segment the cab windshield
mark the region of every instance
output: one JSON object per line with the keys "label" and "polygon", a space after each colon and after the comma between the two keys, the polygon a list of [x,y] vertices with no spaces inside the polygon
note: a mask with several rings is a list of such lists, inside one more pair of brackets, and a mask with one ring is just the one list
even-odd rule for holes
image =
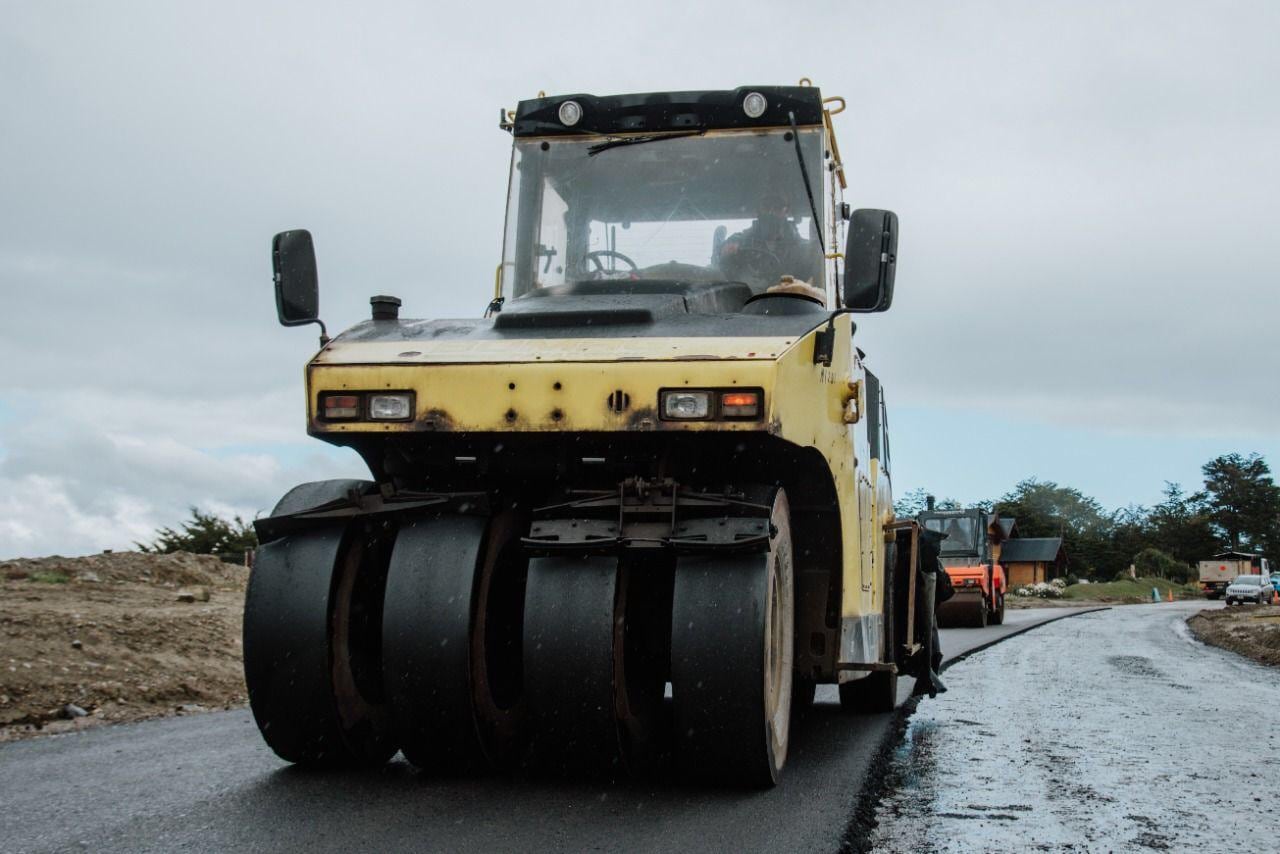
{"label": "cab windshield", "polygon": [[932,518],[926,519],[923,524],[926,529],[947,535],[940,545],[941,554],[975,554],[978,547],[978,520],[971,516],[954,516],[956,517]]}
{"label": "cab windshield", "polygon": [[[515,143],[509,193],[503,267],[504,294],[509,298],[584,281],[743,282],[759,293],[788,275],[823,289],[823,255],[790,130],[717,132],[695,135],[650,136],[632,144],[615,144],[629,137],[549,138],[520,139]],[[821,129],[801,129],[799,137],[818,215],[822,216],[823,195],[819,176],[825,173]]]}

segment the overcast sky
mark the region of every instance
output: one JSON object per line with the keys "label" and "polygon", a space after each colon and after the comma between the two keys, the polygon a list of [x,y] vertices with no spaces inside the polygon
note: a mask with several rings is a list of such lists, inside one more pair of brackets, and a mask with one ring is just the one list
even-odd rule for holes
{"label": "overcast sky", "polygon": [[253,517],[297,481],[363,473],[359,458],[305,437],[302,368],[316,346],[312,330],[277,327],[270,287],[269,238],[280,229],[309,227],[317,240],[323,315],[333,331],[366,317],[371,293],[399,294],[410,317],[476,316],[485,307],[499,255],[510,138],[496,127],[499,110],[536,93],[606,93],[793,83],[804,75],[850,104],[837,125],[855,206],[894,208],[901,216],[900,272],[893,311],[859,319],[859,341],[890,395],[896,492],[919,486],[966,501],[997,496],[1027,475],[1073,484],[1111,507],[1156,501],[1166,478],[1198,487],[1199,464],[1222,452],[1259,450],[1280,466],[1280,388],[1276,320],[1280,313],[1280,94],[1280,3],[887,3],[556,3],[498,5],[398,3],[0,3],[0,557],[120,549],[183,517],[189,504]]}

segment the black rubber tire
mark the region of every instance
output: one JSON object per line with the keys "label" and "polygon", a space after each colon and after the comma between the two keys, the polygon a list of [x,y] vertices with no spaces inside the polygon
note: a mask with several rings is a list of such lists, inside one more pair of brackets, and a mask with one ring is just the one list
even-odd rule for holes
{"label": "black rubber tire", "polygon": [[1005,616],[1005,599],[1004,595],[997,594],[997,607],[989,613],[989,625],[1003,625]]}
{"label": "black rubber tire", "polygon": [[671,705],[665,701],[665,689],[670,676],[672,590],[674,582],[675,558],[670,552],[637,552],[624,556],[619,565],[618,597],[615,610],[615,709],[622,762],[633,775],[649,775],[659,770],[671,756]]}
{"label": "black rubber tire", "polygon": [[390,561],[383,619],[384,677],[398,739],[407,760],[422,768],[458,775],[508,765],[519,745],[523,715],[519,644],[525,561],[517,540],[522,531],[518,519],[508,512],[490,520],[476,516],[423,517],[402,525]]}
{"label": "black rubber tire", "polygon": [[896,708],[898,688],[898,674],[888,671],[873,671],[864,678],[839,684],[839,694],[841,707],[844,711],[863,714],[875,714],[891,712]]}
{"label": "black rubber tire", "polygon": [[372,490],[375,486],[372,481],[352,479],[336,479],[304,483],[291,488],[277,503],[270,516],[288,515],[310,509],[334,501],[345,498],[353,492],[363,494]]}
{"label": "black rubber tire", "polygon": [[380,680],[380,628],[382,585],[385,580],[385,536],[360,524],[333,525],[279,539],[259,547],[246,594],[243,637],[245,675],[251,709],[263,738],[277,755],[289,762],[322,766],[381,765],[396,751]]}
{"label": "black rubber tire", "polygon": [[619,748],[614,714],[612,645],[618,564],[614,557],[576,556],[537,557],[530,560],[526,593],[523,643],[525,680],[534,762],[538,768],[560,773],[607,769],[617,765]]}
{"label": "black rubber tire", "polygon": [[775,786],[786,760],[790,729],[794,614],[794,572],[788,505],[784,491],[773,492],[771,523],[774,532],[768,553],[718,556],[681,556],[677,561],[673,599],[671,672],[677,759],[687,774],[758,787]]}
{"label": "black rubber tire", "polygon": [[988,625],[990,612],[985,597],[981,597],[972,619],[973,627],[978,628],[984,628]]}

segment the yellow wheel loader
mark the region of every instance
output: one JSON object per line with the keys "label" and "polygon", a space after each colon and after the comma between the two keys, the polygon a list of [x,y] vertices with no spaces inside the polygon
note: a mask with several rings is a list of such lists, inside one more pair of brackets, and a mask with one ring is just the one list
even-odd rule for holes
{"label": "yellow wheel loader", "polygon": [[[892,710],[900,672],[916,673],[934,691],[930,540],[911,522],[893,521],[885,395],[855,344],[854,316],[890,308],[896,263],[897,217],[883,210],[850,210],[832,120],[845,104],[804,85],[631,95],[537,97],[500,116],[514,139],[502,263],[484,317],[458,320],[402,319],[398,297],[374,295],[369,319],[322,343],[306,370],[308,433],[357,451],[370,478],[302,484],[256,524],[261,543],[249,585],[244,626],[245,671],[253,714],[268,745],[288,762],[337,765],[382,763],[399,749],[415,766],[450,774],[516,766],[579,774],[692,774],[735,784],[773,785],[786,762],[793,709],[813,700],[816,684],[837,684],[842,705],[861,710]],[[278,315],[284,325],[319,323],[315,252],[308,231],[277,234],[272,247]]]}

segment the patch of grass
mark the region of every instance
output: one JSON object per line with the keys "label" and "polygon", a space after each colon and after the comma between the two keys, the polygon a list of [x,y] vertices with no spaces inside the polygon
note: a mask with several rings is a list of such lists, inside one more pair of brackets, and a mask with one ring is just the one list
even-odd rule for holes
{"label": "patch of grass", "polygon": [[31,581],[42,583],[59,584],[63,584],[69,581],[69,576],[64,573],[56,571],[37,571],[32,573],[29,577]]}
{"label": "patch of grass", "polygon": [[1136,579],[1109,582],[1071,585],[1064,590],[1063,598],[1081,600],[1150,602],[1152,587],[1157,588],[1162,601],[1166,600],[1171,590],[1175,599],[1186,598],[1199,598],[1201,594],[1197,586],[1176,583],[1162,578],[1145,577]]}

